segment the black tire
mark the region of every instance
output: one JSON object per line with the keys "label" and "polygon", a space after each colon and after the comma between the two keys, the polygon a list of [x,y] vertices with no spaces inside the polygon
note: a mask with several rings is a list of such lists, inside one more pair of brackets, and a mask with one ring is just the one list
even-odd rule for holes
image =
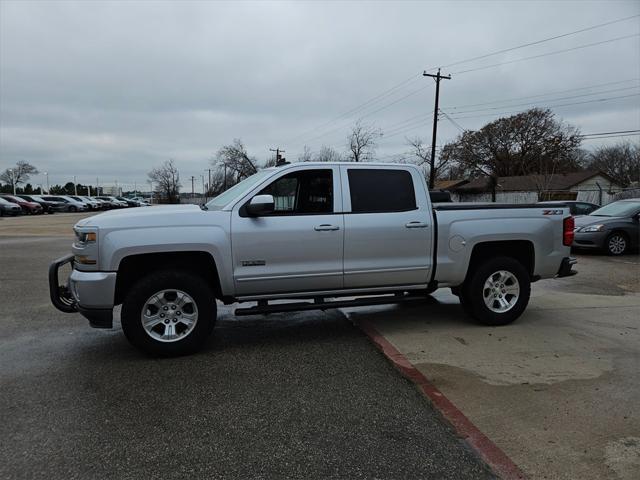
{"label": "black tire", "polygon": [[76,212],[77,210],[78,209],[74,206],[70,206],[69,208],[69,212]]}
{"label": "black tire", "polygon": [[[495,257],[478,265],[465,282],[460,292],[460,299],[465,312],[482,324],[492,326],[506,325],[516,320],[525,310],[529,302],[531,286],[529,274],[522,264],[512,257]],[[504,295],[504,300],[508,302],[514,301],[513,305],[503,312],[493,311],[485,302],[485,295],[488,291],[484,287],[489,278],[499,271],[504,271],[509,273],[517,279],[519,290],[517,298],[510,293],[504,294],[505,290],[497,289],[495,295]],[[501,301],[496,297],[495,303]],[[494,303],[493,308],[500,307]],[[511,285],[515,285],[514,281]]]}
{"label": "black tire", "polygon": [[[211,333],[215,324],[217,308],[213,290],[201,277],[184,271],[165,270],[152,273],[137,281],[129,291],[123,303],[121,313],[121,322],[124,333],[128,340],[137,348],[153,356],[176,356],[192,354],[202,347]],[[148,299],[160,291],[173,289],[180,290],[192,298],[197,309],[197,319],[192,330],[183,337],[175,341],[165,342],[153,338],[145,329],[142,324],[142,310]]]}
{"label": "black tire", "polygon": [[604,247],[608,255],[613,256],[617,256],[622,255],[628,251],[629,245],[629,241],[627,237],[624,233],[620,232],[612,232],[607,238]]}

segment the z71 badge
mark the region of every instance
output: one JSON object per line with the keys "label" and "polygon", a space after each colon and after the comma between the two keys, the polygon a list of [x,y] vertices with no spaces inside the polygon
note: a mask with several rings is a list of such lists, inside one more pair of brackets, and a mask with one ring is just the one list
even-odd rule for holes
{"label": "z71 badge", "polygon": [[543,210],[543,215],[561,215],[563,214],[563,210],[561,209],[554,209],[552,210]]}

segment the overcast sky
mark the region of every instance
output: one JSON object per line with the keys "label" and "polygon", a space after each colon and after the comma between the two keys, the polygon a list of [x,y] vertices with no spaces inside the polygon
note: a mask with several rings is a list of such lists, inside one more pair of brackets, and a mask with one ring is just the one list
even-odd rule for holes
{"label": "overcast sky", "polygon": [[[284,148],[288,160],[295,160],[305,144],[316,151],[325,143],[343,152],[348,129],[359,118],[384,130],[376,153],[382,159],[407,151],[405,137],[418,135],[430,140],[434,93],[433,80],[421,76],[421,71],[640,13],[639,1],[367,2],[73,2],[0,0],[0,170],[25,159],[50,175],[51,184],[70,182],[75,174],[80,182],[129,185],[145,183],[149,169],[173,157],[189,191],[191,174],[199,179],[215,152],[224,144],[241,137],[251,154],[265,161],[271,147]],[[441,108],[459,124],[459,128],[444,117],[439,125],[438,145],[454,139],[460,128],[475,129],[507,112],[548,104],[562,118],[588,133],[640,129],[640,16],[629,20],[478,60],[442,69],[454,77],[441,83]],[[462,71],[614,39],[599,45],[470,72]],[[349,115],[340,116],[406,80],[405,84]],[[618,139],[585,141],[587,148]],[[31,182],[42,183],[44,176],[36,175]]]}

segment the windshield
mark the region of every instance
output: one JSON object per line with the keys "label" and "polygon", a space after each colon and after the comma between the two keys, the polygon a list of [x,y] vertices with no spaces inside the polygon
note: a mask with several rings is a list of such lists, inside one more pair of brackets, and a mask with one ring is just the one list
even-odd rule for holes
{"label": "windshield", "polygon": [[592,212],[589,216],[623,217],[627,217],[632,215],[640,210],[640,201],[636,202],[621,201],[619,202],[615,202],[600,208]]}
{"label": "windshield", "polygon": [[270,170],[263,170],[245,179],[214,198],[206,204],[207,209],[214,210],[219,210],[236,198],[243,195],[261,181],[273,172]]}

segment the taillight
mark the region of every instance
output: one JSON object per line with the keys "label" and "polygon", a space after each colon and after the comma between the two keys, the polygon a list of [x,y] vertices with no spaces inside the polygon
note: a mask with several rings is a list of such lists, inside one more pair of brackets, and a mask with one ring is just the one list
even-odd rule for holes
{"label": "taillight", "polygon": [[567,246],[571,246],[574,240],[574,233],[575,223],[573,215],[563,219],[563,245]]}

